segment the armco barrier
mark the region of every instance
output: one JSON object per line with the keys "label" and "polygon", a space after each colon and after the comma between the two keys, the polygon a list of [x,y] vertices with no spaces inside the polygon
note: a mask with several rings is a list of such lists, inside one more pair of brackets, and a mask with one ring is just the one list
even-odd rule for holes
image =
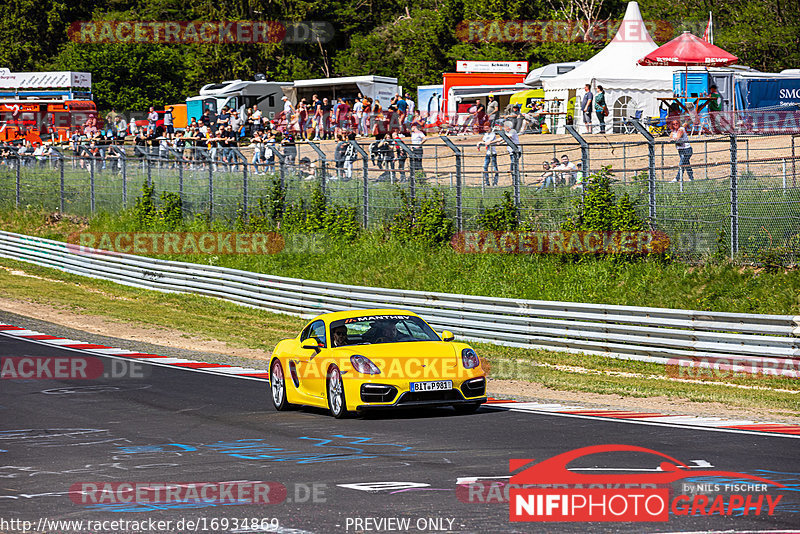
{"label": "armco barrier", "polygon": [[276,312],[307,317],[331,311],[356,308],[403,308],[419,313],[437,330],[447,329],[466,339],[519,347],[551,349],[665,363],[670,360],[728,359],[733,363],[757,362],[764,364],[800,359],[800,316],[730,313],[499,298],[354,286],[280,277],[220,267],[163,260],[124,254],[82,253],[62,242],[0,231],[0,256],[132,286],[170,292],[183,292],[215,297]]}

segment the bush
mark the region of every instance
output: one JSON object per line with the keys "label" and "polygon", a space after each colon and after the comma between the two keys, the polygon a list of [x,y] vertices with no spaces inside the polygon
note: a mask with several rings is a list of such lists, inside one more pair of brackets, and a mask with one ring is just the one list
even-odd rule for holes
{"label": "bush", "polygon": [[504,197],[502,203],[485,209],[478,217],[478,223],[481,230],[492,231],[513,231],[519,229],[519,211],[512,197],[510,192],[506,191],[503,194]]}
{"label": "bush", "polygon": [[401,209],[394,217],[389,229],[392,236],[403,241],[414,241],[431,246],[449,243],[455,231],[455,225],[446,212],[446,202],[444,193],[435,188],[424,192],[416,198],[411,198],[403,189],[397,188],[401,203]]}
{"label": "bush", "polygon": [[170,192],[162,192],[159,197],[161,203],[160,207],[155,205],[155,187],[145,182],[142,187],[142,196],[137,198],[133,210],[134,220],[141,229],[148,229],[162,227],[172,230],[184,227],[182,201],[179,194]]}
{"label": "bush", "polygon": [[582,199],[578,199],[575,203],[576,213],[565,221],[562,225],[562,229],[568,231],[631,231],[642,230],[645,226],[644,222],[636,212],[635,204],[626,192],[617,202],[616,196],[611,188],[611,173],[610,166],[605,166],[597,173],[590,176]]}

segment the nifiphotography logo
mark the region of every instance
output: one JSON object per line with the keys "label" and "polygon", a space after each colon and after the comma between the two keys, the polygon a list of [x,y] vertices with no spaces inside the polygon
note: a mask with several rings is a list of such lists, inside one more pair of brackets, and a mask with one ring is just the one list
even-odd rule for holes
{"label": "nifiphotography logo", "polygon": [[[768,486],[786,488],[783,484],[749,474],[718,470],[692,469],[681,461],[654,450],[636,446],[610,444],[580,448],[534,464],[510,477],[510,522],[667,522],[671,511],[675,515],[729,516],[743,508],[745,514],[772,516],[783,495],[766,494]],[[568,464],[584,456],[610,452],[632,452],[656,455],[662,458],[658,471],[627,474],[587,474],[566,469]],[[719,490],[726,490],[713,498],[699,493],[686,494],[691,489],[687,483],[671,495],[671,483],[695,477],[718,477],[737,480],[735,484],[718,484]],[[535,461],[525,459],[509,461],[512,472]],[[742,484],[742,480],[754,482]]]}

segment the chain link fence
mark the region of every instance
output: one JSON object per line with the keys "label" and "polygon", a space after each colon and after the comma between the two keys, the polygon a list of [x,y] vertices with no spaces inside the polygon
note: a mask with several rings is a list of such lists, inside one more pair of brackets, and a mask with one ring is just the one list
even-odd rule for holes
{"label": "chain link fence", "polygon": [[146,182],[157,191],[179,193],[185,213],[230,223],[264,208],[279,181],[288,203],[308,205],[315,188],[319,188],[329,203],[357,208],[365,228],[388,225],[402,206],[401,191],[410,199],[421,198],[434,188],[444,194],[447,214],[461,231],[479,229],[479,218],[485,209],[502,203],[506,192],[515,203],[526,228],[556,231],[583,199],[583,177],[609,166],[614,175],[613,190],[618,196],[627,193],[648,225],[670,235],[672,253],[693,261],[717,254],[762,264],[769,256],[796,263],[800,249],[800,186],[798,182],[798,135],[707,135],[690,137],[691,157],[682,164],[676,145],[663,137],[654,137],[641,125],[633,121],[634,134],[582,135],[570,127],[568,135],[526,135],[518,146],[500,131],[495,150],[477,146],[480,136],[430,136],[422,146],[411,146],[401,139],[342,141],[267,147],[218,150],[191,148],[161,152],[156,148],[111,146],[92,153],[86,146],[39,156],[15,154],[12,150],[0,158],[0,208],[32,207],[78,215],[118,211],[132,207]]}

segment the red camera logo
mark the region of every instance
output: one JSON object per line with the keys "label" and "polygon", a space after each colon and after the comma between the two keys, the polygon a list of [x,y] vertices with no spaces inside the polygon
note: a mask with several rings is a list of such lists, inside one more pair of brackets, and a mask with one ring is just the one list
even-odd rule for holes
{"label": "red camera logo", "polygon": [[[702,469],[690,469],[688,465],[663,453],[642,447],[614,444],[585,447],[564,453],[537,463],[510,478],[510,522],[579,522],[583,521],[602,522],[668,522],[670,510],[677,515],[687,515],[691,504],[692,515],[731,515],[734,509],[744,505],[744,514],[761,515],[762,509],[771,516],[783,496],[761,495],[756,499],[736,493],[718,495],[712,501],[708,496],[678,494],[671,499],[670,484],[687,478],[702,477],[719,477],[751,480],[765,484],[752,485],[753,490],[766,491],[767,484],[779,487],[785,486],[767,479],[738,472]],[[568,470],[566,466],[571,462],[584,456],[610,452],[637,452],[655,455],[661,459],[658,471],[645,473],[592,475]],[[511,460],[510,470],[529,464],[534,460]],[[740,484],[736,488],[749,486]]]}

